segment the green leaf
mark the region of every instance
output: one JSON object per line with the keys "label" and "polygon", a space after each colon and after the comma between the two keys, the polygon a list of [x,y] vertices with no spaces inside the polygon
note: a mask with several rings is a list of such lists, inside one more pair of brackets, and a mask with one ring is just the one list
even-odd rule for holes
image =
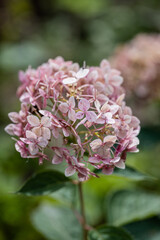
{"label": "green leaf", "polygon": [[[132,167],[126,166],[126,168],[125,169],[115,168],[113,174],[109,176],[106,177],[109,178],[115,178],[124,179],[130,181],[130,180],[133,181],[141,181],[148,180],[152,181],[150,180],[155,180],[156,178],[150,175],[148,175],[139,171],[136,169]],[[96,174],[100,174],[101,177],[104,174],[101,174],[101,170],[97,170],[96,168],[95,172]]]}
{"label": "green leaf", "polygon": [[[160,170],[159,172],[160,166],[160,144],[154,144],[154,146],[153,147],[149,147],[141,151],[136,156],[133,154],[129,154],[127,160],[127,164],[129,164],[129,166],[134,167],[140,171],[147,173],[147,174],[156,178],[160,179]],[[157,134],[158,136],[158,133]]]}
{"label": "green leaf", "polygon": [[99,226],[96,230],[92,230],[88,233],[89,239],[90,240],[133,240],[133,239],[128,232],[127,233],[124,229],[117,227],[112,227],[104,225],[100,227]]}
{"label": "green leaf", "polygon": [[128,167],[127,165],[126,169],[123,169],[115,168],[113,175],[114,176],[120,176],[125,178],[129,180],[139,181],[144,180],[153,180],[154,178],[145,174],[144,174],[141,172],[140,172],[137,170],[131,167]]}
{"label": "green leaf", "polygon": [[43,195],[48,194],[52,192],[56,191],[61,188],[64,187],[69,180],[69,179],[64,176],[65,175],[57,171],[53,171],[49,170],[51,171],[47,171],[39,173],[34,176],[27,181],[24,185],[18,192],[18,193],[23,194],[30,196],[35,195]]}
{"label": "green leaf", "polygon": [[151,216],[152,216],[156,215],[160,213],[160,196],[156,194],[152,193],[135,190],[129,191],[131,190],[121,190],[114,193],[107,198],[107,218],[110,224],[116,225],[116,226],[131,222],[133,221],[142,220]]}
{"label": "green leaf", "polygon": [[137,240],[143,240],[141,239],[150,240],[159,240],[160,238],[160,220],[156,217],[155,217],[141,221],[136,222],[128,224],[129,225],[124,226],[124,230],[125,229],[131,233],[133,237]]}
{"label": "green leaf", "polygon": [[81,240],[81,227],[77,219],[71,209],[65,207],[55,206],[47,204],[42,204],[39,208],[34,211],[31,217],[32,222],[36,229],[44,235],[47,239],[52,240]]}

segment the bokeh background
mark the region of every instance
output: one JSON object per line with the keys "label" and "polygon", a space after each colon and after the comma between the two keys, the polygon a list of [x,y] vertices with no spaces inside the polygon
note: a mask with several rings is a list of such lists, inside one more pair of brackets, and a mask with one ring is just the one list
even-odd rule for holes
{"label": "bokeh background", "polygon": [[[15,151],[13,141],[4,131],[4,127],[9,123],[8,112],[14,111],[18,111],[20,105],[16,96],[16,90],[19,84],[18,79],[18,70],[24,70],[29,66],[35,67],[51,58],[61,55],[67,60],[72,60],[77,62],[82,66],[84,59],[88,65],[98,65],[103,58],[112,59],[121,45],[126,43],[132,39],[138,34],[158,34],[160,30],[160,0],[148,0],[144,1],[138,0],[66,0],[1,0],[0,3],[0,240],[43,240],[48,239],[35,228],[30,216],[41,203],[45,201],[53,201],[55,197],[25,197],[14,194],[22,185],[26,179],[38,170],[45,168],[50,166],[39,166],[37,161],[21,159],[18,153]],[[136,95],[132,94],[128,99],[128,103],[132,105],[134,113],[141,119],[142,125],[142,130],[140,136],[140,153],[128,155],[128,165],[136,167],[138,170],[160,179],[160,101],[159,97],[147,99],[138,99]],[[87,214],[89,221],[95,225],[104,221],[104,215],[100,212],[102,205],[103,197],[111,191],[116,189],[133,188],[134,190],[136,184],[126,180],[112,177],[108,177],[98,181],[92,180],[86,184],[85,189],[87,196],[86,198]],[[154,220],[160,229],[160,221],[154,218],[145,223],[137,224],[137,229],[149,228],[147,224],[152,225]],[[154,190],[159,192],[160,186],[159,182],[154,186],[143,183],[143,188],[148,190]],[[92,204],[90,204],[90,199],[92,199]]]}

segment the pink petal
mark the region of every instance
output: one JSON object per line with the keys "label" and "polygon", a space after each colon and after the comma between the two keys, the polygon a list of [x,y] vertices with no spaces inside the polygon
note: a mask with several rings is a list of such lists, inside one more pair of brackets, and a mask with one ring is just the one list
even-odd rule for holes
{"label": "pink petal", "polygon": [[21,155],[21,157],[26,158],[27,156],[28,151],[27,150],[24,143],[20,141],[17,141],[15,144],[15,148]]}
{"label": "pink petal", "polygon": [[106,85],[107,85],[111,84],[109,82],[110,78],[110,74],[108,73],[104,75]]}
{"label": "pink petal", "polygon": [[72,156],[72,159],[75,165],[78,165],[78,161],[76,157]]}
{"label": "pink petal", "polygon": [[104,84],[98,81],[97,82],[96,81],[94,85],[96,89],[97,90],[99,91],[97,92],[104,92],[105,86]]}
{"label": "pink petal", "polygon": [[112,119],[112,113],[110,112],[108,112],[104,114],[107,119]]}
{"label": "pink petal", "polygon": [[20,118],[19,114],[16,112],[10,112],[8,115],[10,119],[13,123],[18,123]]}
{"label": "pink petal", "polygon": [[63,79],[62,83],[63,81],[63,84],[72,84],[77,82],[77,79],[73,77],[70,77]]}
{"label": "pink petal", "polygon": [[119,130],[119,132],[117,134],[118,137],[121,138],[125,138],[127,134],[127,130]]}
{"label": "pink petal", "polygon": [[104,159],[105,156],[105,158],[110,156],[110,152],[109,151],[108,146],[105,145],[104,147],[103,145],[99,147],[96,151],[101,157],[102,155]]}
{"label": "pink petal", "polygon": [[86,166],[82,163],[79,163],[79,167],[78,165],[77,168],[78,172],[82,174],[83,175],[87,176],[88,174],[88,169],[83,166]]}
{"label": "pink petal", "polygon": [[29,143],[28,149],[29,147],[29,151],[31,155],[36,155],[39,151],[38,146],[33,143],[31,143],[30,145]]}
{"label": "pink petal", "polygon": [[111,158],[110,163],[114,163],[114,164],[120,161],[120,157],[116,157],[112,159]]}
{"label": "pink petal", "polygon": [[62,156],[61,149],[56,147],[53,147],[53,149],[56,155],[62,158]]}
{"label": "pink petal", "polygon": [[103,141],[105,143],[112,143],[112,145],[116,142],[117,138],[117,137],[113,135],[109,135],[105,137]]}
{"label": "pink petal", "polygon": [[108,112],[104,114],[107,120],[107,123],[110,124],[114,124],[115,122],[115,121],[112,117],[112,113],[110,112]]}
{"label": "pink petal", "polygon": [[82,182],[88,180],[89,176],[88,175],[84,175],[80,173],[78,173],[78,177],[80,182]]}
{"label": "pink petal", "polygon": [[72,108],[76,107],[75,106],[75,101],[74,96],[71,96],[68,101],[69,106]]}
{"label": "pink petal", "polygon": [[101,118],[98,118],[96,121],[97,124],[105,124],[106,123],[105,119]]}
{"label": "pink petal", "polygon": [[10,135],[15,135],[14,132],[14,130],[15,124],[10,124],[5,127],[5,131]]}
{"label": "pink petal", "polygon": [[99,100],[95,100],[94,103],[95,106],[98,112],[100,112],[100,108],[101,104],[100,104]]}
{"label": "pink petal", "polygon": [[109,167],[106,167],[102,169],[102,173],[106,175],[111,175],[113,173],[114,167],[107,166]]}
{"label": "pink petal", "polygon": [[42,147],[43,148],[44,148],[48,145],[48,141],[45,139],[41,137],[38,139],[38,145]]}
{"label": "pink petal", "polygon": [[124,118],[125,121],[128,125],[131,121],[131,116],[129,115],[125,115]]}
{"label": "pink petal", "polygon": [[65,137],[68,137],[70,134],[69,130],[65,129],[67,128],[62,128],[63,133]]}
{"label": "pink petal", "polygon": [[88,100],[84,98],[83,98],[79,101],[78,106],[78,108],[83,111],[85,112],[90,108],[90,104]]}
{"label": "pink petal", "polygon": [[125,163],[122,158],[120,161],[114,164],[115,166],[121,169],[125,169]]}
{"label": "pink petal", "polygon": [[68,116],[70,120],[74,122],[75,120],[76,122],[76,114],[74,110],[72,109],[71,108],[68,112]]}
{"label": "pink petal", "polygon": [[87,77],[87,80],[93,82],[97,80],[98,78],[98,71],[97,70],[93,70],[91,71],[90,71]]}
{"label": "pink petal", "polygon": [[62,113],[67,113],[68,111],[68,104],[66,103],[61,103],[58,108]]}
{"label": "pink petal", "polygon": [[89,74],[89,69],[85,69],[81,68],[76,74],[76,76],[78,79],[83,78],[86,76],[87,76],[88,72]]}
{"label": "pink petal", "polygon": [[115,122],[116,121],[112,118],[113,119],[107,119],[107,123],[110,124],[114,124]]}
{"label": "pink petal", "polygon": [[73,166],[69,166],[69,167],[65,169],[65,176],[67,176],[68,177],[73,175],[76,171],[74,167]]}
{"label": "pink petal", "polygon": [[41,124],[45,127],[50,127],[51,125],[51,119],[49,117],[43,116],[41,119]]}
{"label": "pink petal", "polygon": [[51,137],[51,132],[49,128],[43,127],[42,128],[42,137],[47,140],[49,140]]}
{"label": "pink petal", "polygon": [[132,109],[130,107],[126,106],[125,105],[124,111],[124,115],[132,115]]}
{"label": "pink petal", "polygon": [[131,121],[129,125],[130,125],[130,127],[136,128],[140,123],[139,119],[137,117],[133,116],[132,115]]}
{"label": "pink petal", "polygon": [[114,90],[114,87],[108,83],[107,82],[107,87],[106,91],[107,89],[107,94],[113,94]]}
{"label": "pink petal", "polygon": [[94,152],[95,151],[102,145],[102,143],[101,139],[97,139],[93,140],[90,144],[90,146]]}
{"label": "pink petal", "polygon": [[100,67],[103,69],[109,70],[110,68],[110,63],[105,59],[103,59],[100,64]]}
{"label": "pink petal", "polygon": [[22,94],[20,98],[20,101],[23,103],[28,103],[26,104],[30,103],[30,97],[29,93],[26,92]]}
{"label": "pink petal", "polygon": [[57,139],[59,136],[59,129],[55,127],[51,127],[53,128],[52,131],[53,136]]}
{"label": "pink petal", "polygon": [[37,139],[37,137],[35,133],[31,131],[27,130],[26,133],[26,138],[31,139]]}
{"label": "pink petal", "polygon": [[54,164],[58,164],[62,163],[63,159],[63,158],[58,156],[58,155],[55,154],[52,160],[53,165]]}
{"label": "pink petal", "polygon": [[41,135],[41,128],[39,127],[34,127],[32,130],[32,132],[36,134],[37,137],[40,137]]}
{"label": "pink petal", "polygon": [[117,105],[111,105],[110,108],[110,110],[113,115],[119,110],[119,106]]}
{"label": "pink petal", "polygon": [[118,105],[121,105],[125,97],[125,94],[120,95],[117,99],[116,102]]}
{"label": "pink petal", "polygon": [[87,111],[86,114],[86,119],[90,122],[95,122],[97,118],[97,114],[96,116],[95,112],[91,111]]}
{"label": "pink petal", "polygon": [[18,150],[19,154],[22,150],[22,146],[21,148],[20,146],[17,141],[15,144],[15,148],[17,152]]}
{"label": "pink petal", "polygon": [[134,147],[138,145],[140,142],[138,138],[136,137],[135,137],[128,146],[129,149]]}
{"label": "pink petal", "polygon": [[77,72],[79,69],[79,64],[77,63],[71,63],[73,64],[68,67],[72,70],[71,71]]}
{"label": "pink petal", "polygon": [[39,110],[39,114],[40,113],[45,116],[48,117],[52,117],[52,116],[51,112],[50,112],[46,110]]}
{"label": "pink petal", "polygon": [[102,113],[103,112],[107,112],[110,108],[109,107],[108,100],[101,108]]}
{"label": "pink petal", "polygon": [[133,147],[129,149],[126,151],[131,152],[135,153],[140,151],[139,150],[137,147]]}
{"label": "pink petal", "polygon": [[99,163],[100,161],[100,159],[96,157],[91,157],[87,160],[91,163]]}
{"label": "pink petal", "polygon": [[14,130],[13,128],[14,132],[14,135],[19,136],[23,135],[22,134],[22,124],[13,124],[14,126]]}
{"label": "pink petal", "polygon": [[37,116],[32,115],[28,115],[30,116],[27,116],[27,120],[30,125],[34,127],[38,126],[39,124],[40,126],[40,122]]}
{"label": "pink petal", "polygon": [[28,144],[33,143],[32,140],[30,140],[26,138],[20,138],[20,139],[23,143]]}
{"label": "pink petal", "polygon": [[114,76],[111,78],[111,81],[112,85],[117,86],[117,87],[121,85],[123,82],[123,78],[120,76],[116,76],[118,75]]}
{"label": "pink petal", "polygon": [[81,139],[78,135],[77,138],[77,142],[80,147],[81,147],[81,151],[84,151],[84,149],[82,149],[82,146]]}
{"label": "pink petal", "polygon": [[106,101],[107,103],[109,99],[108,98],[108,97],[103,94],[98,94],[97,98],[103,105]]}
{"label": "pink petal", "polygon": [[76,119],[82,119],[84,117],[84,113],[81,111],[80,111],[76,113]]}
{"label": "pink petal", "polygon": [[25,72],[20,70],[18,74],[18,75],[20,82],[24,83],[26,79],[26,77],[24,76],[26,76]]}

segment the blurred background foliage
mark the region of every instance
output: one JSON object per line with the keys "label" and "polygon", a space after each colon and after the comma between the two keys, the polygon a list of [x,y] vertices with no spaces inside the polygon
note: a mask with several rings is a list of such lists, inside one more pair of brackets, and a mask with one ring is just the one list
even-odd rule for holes
{"label": "blurred background foliage", "polygon": [[[130,40],[140,33],[159,33],[160,29],[160,4],[159,0],[148,0],[144,1],[138,0],[82,0],[78,1],[72,0],[1,0],[0,5],[0,85],[1,92],[0,97],[0,240],[18,240],[22,239],[42,240],[47,239],[38,232],[34,227],[35,218],[32,215],[32,222],[30,217],[38,206],[42,204],[39,211],[43,210],[43,204],[59,201],[63,198],[60,191],[49,197],[34,197],[28,198],[13,194],[23,184],[26,179],[38,170],[52,167],[46,164],[43,166],[38,166],[38,162],[31,160],[25,160],[20,158],[19,154],[15,151],[13,142],[3,129],[9,122],[7,114],[12,111],[18,111],[19,107],[19,103],[16,97],[16,89],[19,84],[17,74],[20,69],[24,70],[30,65],[35,67],[51,58],[61,55],[67,60],[78,61],[81,65],[85,59],[88,65],[97,65],[104,58],[110,58],[119,44],[122,44]],[[160,192],[160,180],[153,184],[146,181],[139,182],[125,179],[127,178],[111,176],[98,179],[92,179],[85,184],[87,218],[90,224],[96,225],[105,221],[106,215],[102,209],[104,205],[106,195],[113,191],[124,189],[135,189],[139,188],[149,192]],[[153,120],[149,125],[144,125],[142,120],[142,130],[140,136],[140,153],[136,154],[130,154],[128,157],[128,165],[159,179],[160,179],[160,119]],[[157,216],[148,220],[137,222],[135,226],[133,223],[124,226],[138,238],[147,240],[148,235],[155,238],[148,238],[148,240],[159,240],[160,232],[157,230],[160,225],[160,221]],[[155,104],[151,104],[146,116],[152,116],[153,108],[159,115],[159,100]],[[153,215],[158,215],[159,210],[151,209],[151,212],[141,214],[147,218]],[[67,191],[65,198],[67,202],[70,195]],[[144,217],[134,218],[132,220],[140,221]],[[143,235],[147,228],[148,230],[147,234]],[[136,109],[134,113],[136,116]]]}

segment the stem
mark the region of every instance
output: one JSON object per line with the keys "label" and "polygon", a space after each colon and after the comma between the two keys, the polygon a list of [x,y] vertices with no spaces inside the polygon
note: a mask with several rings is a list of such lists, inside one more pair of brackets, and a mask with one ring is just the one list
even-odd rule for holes
{"label": "stem", "polygon": [[83,231],[83,240],[87,240],[87,234],[86,223],[85,210],[84,205],[84,201],[82,188],[82,184],[80,181],[78,184],[79,195],[80,201],[81,214],[83,219],[82,225]]}

